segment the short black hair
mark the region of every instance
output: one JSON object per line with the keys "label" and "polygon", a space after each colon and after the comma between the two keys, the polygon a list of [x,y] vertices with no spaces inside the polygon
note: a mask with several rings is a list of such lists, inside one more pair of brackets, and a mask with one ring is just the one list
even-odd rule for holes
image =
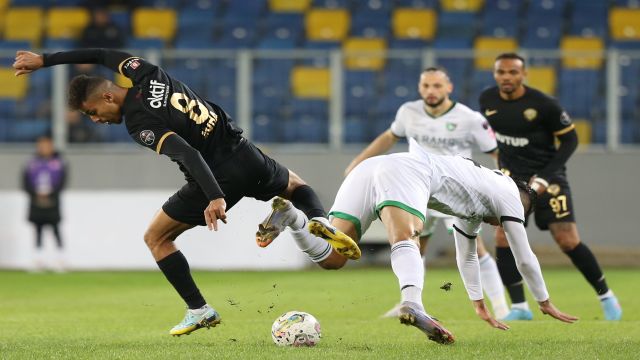
{"label": "short black hair", "polygon": [[519,60],[523,63],[523,68],[525,68],[525,59],[521,56],[514,52],[511,52],[507,53],[502,53],[500,54],[496,57],[494,62],[505,59],[510,60]]}
{"label": "short black hair", "polygon": [[449,77],[449,74],[445,67],[439,66],[430,66],[432,67],[428,67],[422,70],[422,73],[429,72],[435,72],[439,71],[443,73],[448,77]]}
{"label": "short black hair", "polygon": [[536,191],[531,188],[526,182],[518,180],[514,180],[519,190],[522,199],[528,199],[529,206],[525,213],[525,219],[528,218],[535,208],[538,196]]}
{"label": "short black hair", "polygon": [[71,80],[68,93],[68,104],[71,109],[76,110],[80,110],[82,107],[82,103],[92,96],[97,89],[107,80],[101,77],[82,75],[78,75]]}

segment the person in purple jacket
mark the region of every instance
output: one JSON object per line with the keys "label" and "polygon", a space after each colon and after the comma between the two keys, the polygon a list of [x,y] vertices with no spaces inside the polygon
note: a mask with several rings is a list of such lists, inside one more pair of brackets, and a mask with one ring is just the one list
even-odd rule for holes
{"label": "person in purple jacket", "polygon": [[[37,255],[36,262],[37,268],[42,265],[40,257],[43,248],[42,235],[44,226],[50,226],[52,230],[59,251],[63,251],[63,243],[59,228],[59,224],[61,220],[60,203],[60,195],[65,186],[67,175],[66,166],[61,157],[55,150],[51,138],[47,136],[43,136],[37,139],[35,156],[28,161],[23,173],[23,188],[29,196],[29,205],[28,220],[35,226],[35,241]],[[62,269],[61,260],[58,268]]]}

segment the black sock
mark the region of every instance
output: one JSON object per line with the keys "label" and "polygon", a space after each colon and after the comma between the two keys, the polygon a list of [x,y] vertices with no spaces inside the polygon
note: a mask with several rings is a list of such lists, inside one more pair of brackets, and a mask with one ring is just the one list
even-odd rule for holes
{"label": "black sock", "polygon": [[512,303],[521,303],[526,301],[525,298],[523,283],[523,279],[517,268],[514,256],[510,248],[508,247],[496,247],[496,263],[503,283],[507,289]]}
{"label": "black sock", "polygon": [[179,250],[156,262],[160,269],[171,284],[186,303],[189,309],[197,309],[207,304],[196,285],[191,275],[189,265],[185,257]]}
{"label": "black sock", "polygon": [[305,213],[306,216],[310,219],[314,217],[326,217],[326,213],[316,193],[309,185],[303,185],[296,188],[293,192],[290,199],[294,206],[298,209]]}
{"label": "black sock", "polygon": [[582,243],[579,243],[573,250],[565,251],[565,255],[569,256],[574,265],[575,265],[599,295],[605,294],[609,289],[601,269],[595,257],[588,247]]}

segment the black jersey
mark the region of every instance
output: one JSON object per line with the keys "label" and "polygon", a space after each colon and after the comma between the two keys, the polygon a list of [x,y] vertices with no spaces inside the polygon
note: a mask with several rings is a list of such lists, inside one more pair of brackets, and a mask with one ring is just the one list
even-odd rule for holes
{"label": "black jersey", "polygon": [[[499,166],[516,175],[527,178],[535,174],[540,175],[540,171],[546,168],[556,154],[555,137],[572,131],[574,127],[569,116],[562,108],[556,100],[533,88],[527,87],[524,96],[514,100],[505,100],[500,97],[498,86],[483,91],[479,99],[481,111],[488,121],[495,132],[499,151]],[[564,174],[566,168],[564,164],[552,170],[552,174]]]}
{"label": "black jersey", "polygon": [[123,107],[124,120],[130,136],[138,143],[159,153],[164,140],[169,134],[176,133],[191,146],[200,152],[205,160],[210,160],[215,164],[229,157],[242,142],[241,130],[233,126],[229,117],[220,107],[203,99],[183,83],[171,77],[159,67],[138,57],[129,57],[120,63],[118,71],[131,80],[134,86],[128,90]]}
{"label": "black jersey", "polygon": [[127,53],[115,50],[103,49],[81,49],[43,55],[43,66],[51,66],[61,64],[101,64],[130,78],[134,86],[127,90],[121,109],[128,132],[136,142],[161,154],[166,155],[179,164],[188,181],[196,181],[210,201],[224,196],[213,174],[217,165],[234,155],[247,142],[241,135],[242,131],[232,125],[230,117],[218,106],[203,99],[182,82],[172,78],[159,67]]}

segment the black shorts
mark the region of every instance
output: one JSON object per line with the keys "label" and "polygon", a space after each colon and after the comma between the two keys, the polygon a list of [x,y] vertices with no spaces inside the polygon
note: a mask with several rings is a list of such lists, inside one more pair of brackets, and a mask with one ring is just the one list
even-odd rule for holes
{"label": "black shorts", "polygon": [[[549,185],[545,192],[538,196],[534,213],[535,222],[537,227],[541,230],[548,230],[551,223],[562,222],[575,222],[575,217],[570,187],[565,176],[561,175],[555,175],[547,180]],[[518,178],[516,175],[514,178]]]}
{"label": "black shorts", "polygon": [[[217,181],[225,195],[226,207],[227,212],[243,197],[252,197],[259,200],[266,201],[283,193],[288,186],[289,176],[288,169],[263,153],[252,142],[246,141],[245,145],[240,148],[229,158],[217,165],[212,170]],[[165,213],[174,220],[193,225],[205,225],[204,210],[210,203],[197,183],[193,182],[188,182],[165,202],[162,208]]]}

